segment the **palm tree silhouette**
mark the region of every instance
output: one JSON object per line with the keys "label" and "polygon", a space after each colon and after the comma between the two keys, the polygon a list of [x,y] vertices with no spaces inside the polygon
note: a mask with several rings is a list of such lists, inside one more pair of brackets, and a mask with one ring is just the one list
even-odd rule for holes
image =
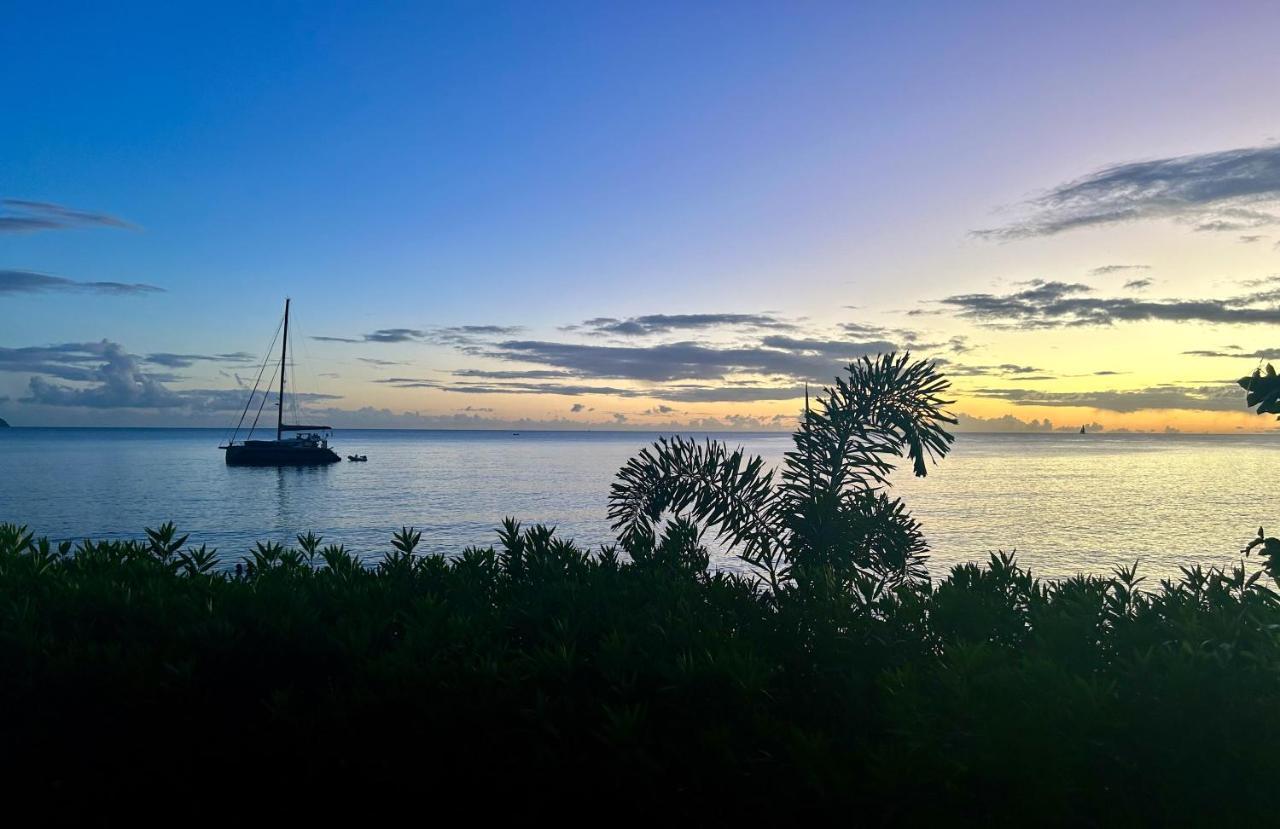
{"label": "palm tree silhouette", "polygon": [[941,397],[951,385],[930,361],[910,361],[910,354],[889,354],[854,362],[805,412],[780,471],[767,470],[763,460],[709,439],[704,443],[682,437],[662,438],[624,465],[611,489],[609,516],[624,548],[653,544],[655,523],[667,512],[716,530],[718,537],[744,560],[762,571],[776,590],[783,585],[846,584],[854,578],[874,577],[882,586],[927,579],[927,547],[920,528],[900,500],[885,493],[896,461],[905,455],[917,476],[927,475],[927,461],[944,458],[955,438],[942,427],[957,421],[943,410],[952,402]]}

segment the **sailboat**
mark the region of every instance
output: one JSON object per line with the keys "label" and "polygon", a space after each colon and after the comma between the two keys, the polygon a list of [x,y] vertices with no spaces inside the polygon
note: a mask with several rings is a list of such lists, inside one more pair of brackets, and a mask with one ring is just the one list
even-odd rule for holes
{"label": "sailboat", "polygon": [[257,413],[245,439],[236,441],[258,389],[256,382],[233,434],[224,446],[226,464],[233,466],[300,466],[323,465],[341,461],[341,457],[327,444],[333,427],[322,425],[286,424],[284,420],[290,300],[286,299],[283,322],[283,334],[280,360],[278,371],[280,376],[276,433],[274,440],[255,440],[251,438],[267,396],[265,389]]}
{"label": "sailboat", "polygon": [[1083,435],[1086,434],[1086,428],[1083,424],[1079,429],[1079,434]]}

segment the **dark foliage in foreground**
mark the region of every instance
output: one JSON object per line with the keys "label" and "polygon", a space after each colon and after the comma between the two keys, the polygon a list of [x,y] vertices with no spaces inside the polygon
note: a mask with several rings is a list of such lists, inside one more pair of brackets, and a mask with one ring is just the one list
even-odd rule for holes
{"label": "dark foliage in foreground", "polygon": [[1043,584],[1005,557],[956,568],[939,583],[854,580],[837,590],[764,589],[754,581],[708,570],[695,527],[679,520],[622,556],[609,549],[590,556],[543,528],[506,523],[497,548],[471,549],[455,560],[419,554],[417,532],[398,533],[391,553],[374,569],[309,534],[293,548],[260,544],[242,576],[213,570],[210,552],[186,547],[170,525],[148,533],[149,541],[50,545],[8,525],[0,529],[0,760],[9,791],[123,803],[160,793],[293,792],[315,805],[330,798],[415,799],[431,812],[464,798],[483,810],[537,806],[571,812],[600,797],[618,798],[627,811],[791,814],[839,809],[844,822],[1201,823],[1270,819],[1280,756],[1280,605],[1258,576],[1193,569],[1144,593],[1132,572]]}

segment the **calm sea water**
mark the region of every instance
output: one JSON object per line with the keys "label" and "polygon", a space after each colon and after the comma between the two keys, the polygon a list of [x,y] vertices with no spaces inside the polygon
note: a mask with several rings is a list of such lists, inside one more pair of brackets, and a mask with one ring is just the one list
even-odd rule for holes
{"label": "calm sea water", "polygon": [[[472,544],[492,544],[503,516],[557,525],[562,533],[592,546],[612,539],[605,517],[609,485],[620,464],[656,436],[636,433],[582,433],[341,430],[333,441],[340,453],[367,453],[369,461],[306,469],[227,468],[217,447],[223,433],[217,430],[33,429],[0,430],[0,520],[23,523],[52,538],[140,537],[144,528],[172,520],[194,540],[238,557],[257,540],[287,540],[308,529],[366,555],[382,554],[394,529],[410,524],[423,530],[424,547],[448,554]],[[1270,498],[1272,475],[1280,460],[1280,436],[1034,435],[960,435],[952,454],[923,479],[900,475],[896,488],[924,525],[933,549],[932,570],[939,575],[952,563],[984,559],[992,549],[1017,550],[1021,560],[1039,574],[1054,577],[1083,572],[1104,573],[1138,558],[1147,577],[1167,576],[1184,563],[1229,564],[1258,528],[1279,518]],[[718,436],[778,463],[791,442],[785,434],[734,434]]]}

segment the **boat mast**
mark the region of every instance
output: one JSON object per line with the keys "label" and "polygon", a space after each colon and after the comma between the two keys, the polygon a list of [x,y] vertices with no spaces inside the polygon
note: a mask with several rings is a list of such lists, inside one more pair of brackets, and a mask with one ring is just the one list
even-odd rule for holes
{"label": "boat mast", "polygon": [[290,299],[286,298],[285,311],[283,329],[282,348],[280,368],[280,388],[278,408],[277,441],[281,441],[283,421],[283,410],[285,397],[285,377],[288,336],[288,328]]}

